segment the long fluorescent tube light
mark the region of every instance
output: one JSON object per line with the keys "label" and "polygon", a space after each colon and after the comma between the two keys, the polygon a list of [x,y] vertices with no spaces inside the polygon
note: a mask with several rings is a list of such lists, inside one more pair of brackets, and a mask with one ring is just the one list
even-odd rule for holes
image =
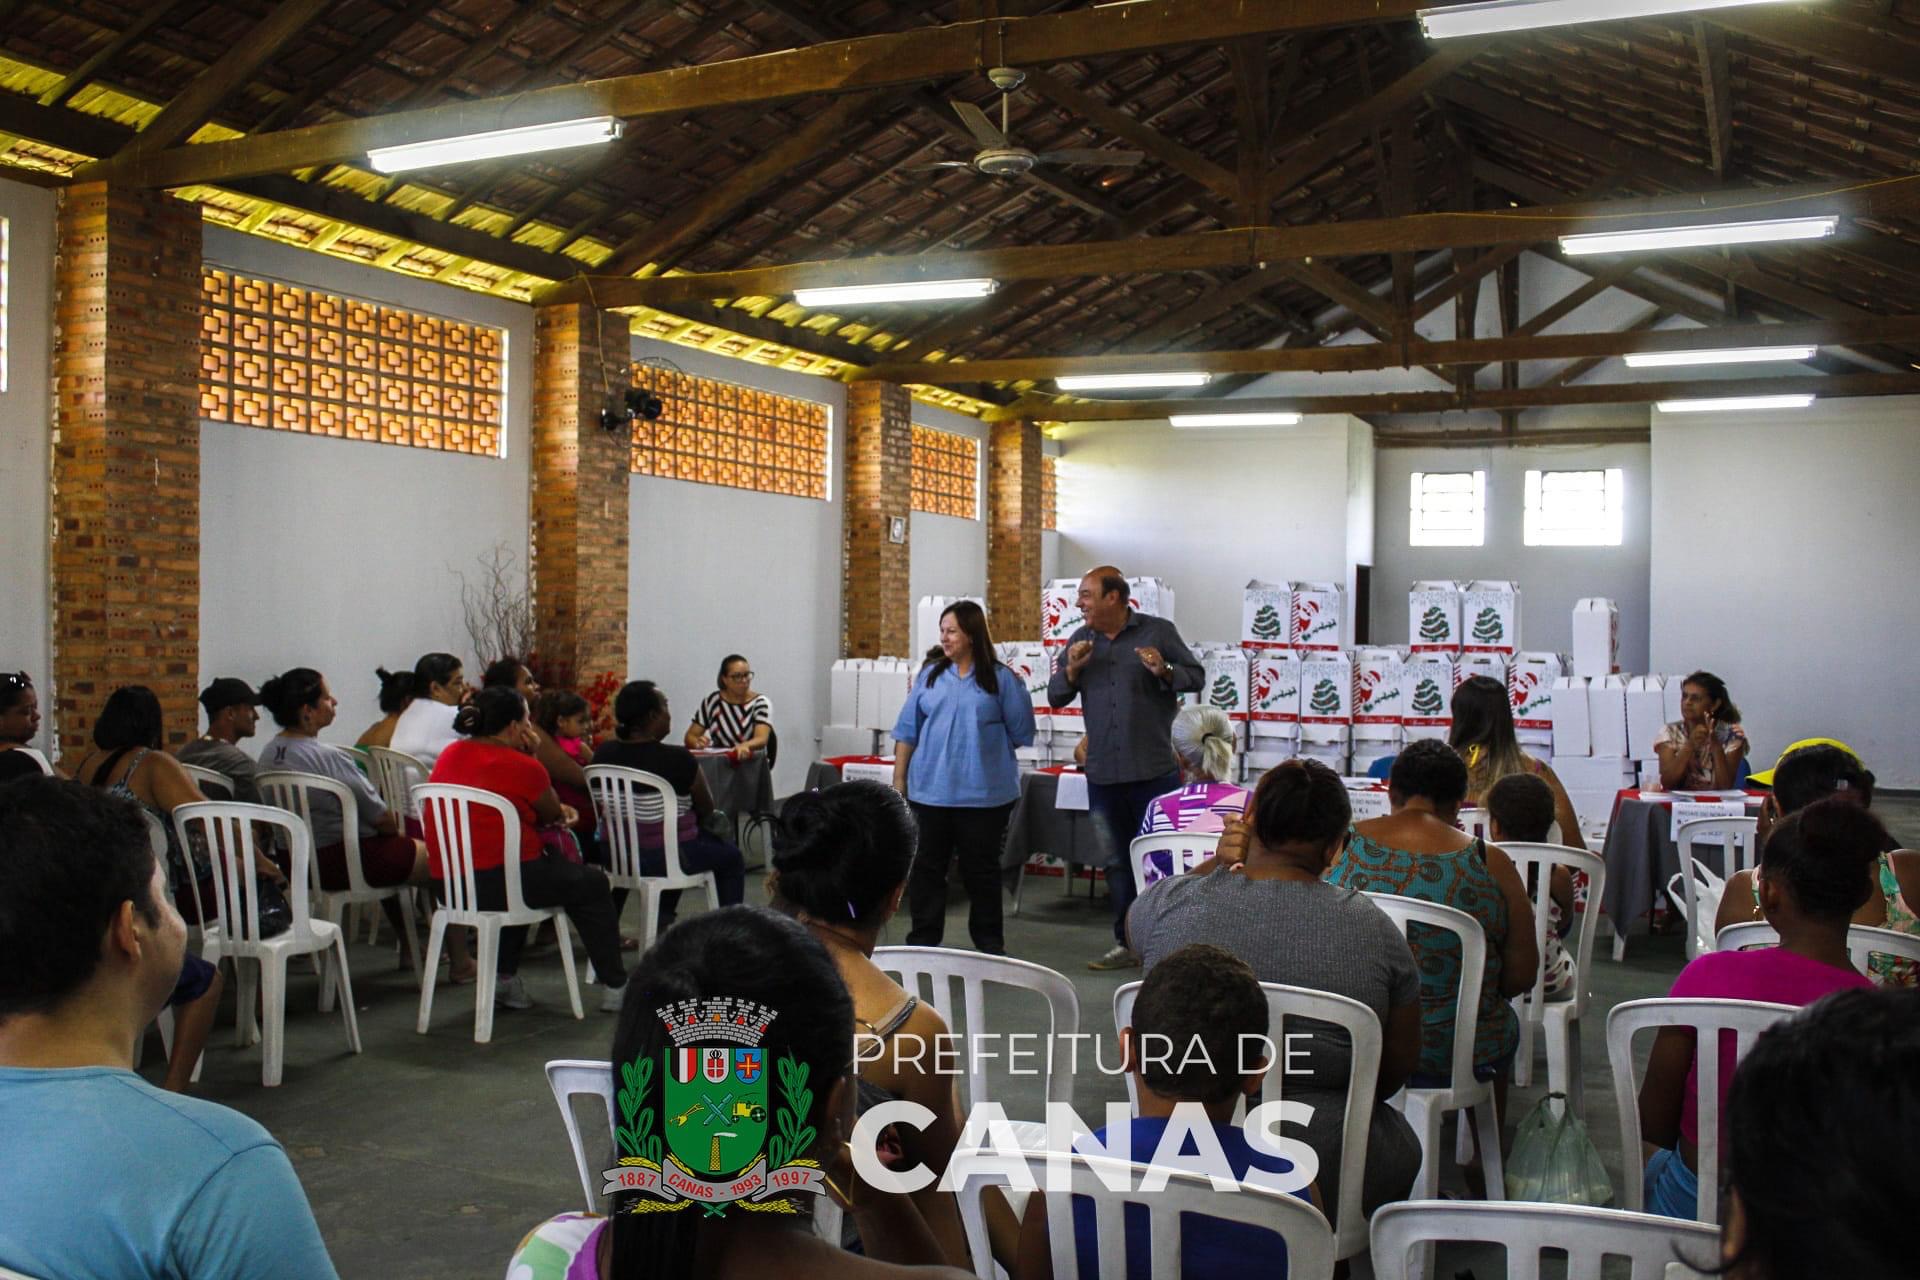
{"label": "long fluorescent tube light", "polygon": [[604,143],[621,137],[624,121],[614,116],[599,116],[370,149],[367,154],[372,167],[385,174],[435,166]]}
{"label": "long fluorescent tube light", "polygon": [[997,290],[998,282],[990,278],[968,278],[795,289],[792,297],[798,305],[810,308],[838,305],[874,304],[934,300],[980,298]]}
{"label": "long fluorescent tube light", "polygon": [[1179,414],[1169,416],[1170,426],[1177,428],[1244,428],[1297,425],[1301,420],[1301,414],[1292,412],[1242,412],[1236,413]]}
{"label": "long fluorescent tube light", "polygon": [[1654,406],[1662,412],[1673,413],[1804,408],[1810,405],[1815,398],[1813,394],[1785,394],[1660,401]]}
{"label": "long fluorescent tube light", "polygon": [[1572,256],[1608,253],[1815,239],[1834,234],[1838,219],[1832,215],[1764,221],[1754,221],[1561,236],[1561,251]]}
{"label": "long fluorescent tube light", "polygon": [[1776,361],[1806,361],[1818,352],[1816,344],[1795,346],[1755,347],[1630,353],[1623,358],[1627,366],[1635,368],[1749,363]]}
{"label": "long fluorescent tube light", "polygon": [[1472,36],[1627,18],[1709,10],[1780,0],[1491,0],[1487,2],[1421,10],[1417,14],[1425,35],[1433,39]]}
{"label": "long fluorescent tube light", "polygon": [[1063,391],[1111,390],[1174,387],[1196,387],[1204,385],[1210,380],[1211,374],[1200,372],[1167,372],[1163,373],[1135,373],[1062,376],[1055,379],[1056,387]]}

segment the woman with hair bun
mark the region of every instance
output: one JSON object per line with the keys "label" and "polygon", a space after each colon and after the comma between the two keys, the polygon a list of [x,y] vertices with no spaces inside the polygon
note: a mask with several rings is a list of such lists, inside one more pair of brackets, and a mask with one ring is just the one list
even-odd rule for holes
{"label": "woman with hair bun", "polygon": [[[951,1077],[921,1063],[920,1049],[941,1044],[948,1029],[942,1017],[877,966],[871,958],[882,931],[899,909],[916,849],[916,824],[907,804],[895,790],[875,781],[856,781],[796,795],[784,807],[776,831],[768,888],[775,908],[799,920],[825,947],[853,999],[857,1069],[863,1090],[922,1104],[934,1112],[934,1122],[920,1131],[906,1131],[908,1167],[918,1160],[943,1174],[963,1129]],[[952,1263],[965,1266],[968,1255],[954,1197],[931,1186],[914,1196]]]}
{"label": "woman with hair bun", "polygon": [[376,746],[391,748],[394,731],[402,715],[413,700],[413,677],[411,671],[390,672],[385,667],[377,667],[376,672],[378,683],[378,706],[383,716],[367,728],[353,744],[360,748]]}
{"label": "woman with hair bun", "polygon": [[[1877,818],[1848,798],[1834,795],[1788,815],[1774,826],[1762,850],[1756,878],[1763,916],[1779,935],[1779,945],[1746,951],[1705,953],[1689,963],[1672,985],[1670,998],[1716,998],[1806,1006],[1833,991],[1872,987],[1869,979],[1854,968],[1846,945],[1850,918],[1874,891],[1870,874],[1888,837]],[[1697,1048],[1692,1030],[1670,1027],[1658,1031],[1638,1099],[1643,1141],[1661,1148],[1645,1165],[1645,1211],[1689,1220],[1697,1217]],[[1719,1075],[1722,1111],[1736,1067],[1732,1036],[1723,1037]],[[1729,1126],[1721,1126],[1723,1154]]]}
{"label": "woman with hair bun", "polygon": [[[498,818],[489,811],[477,811],[472,818],[471,845],[479,905],[484,909],[506,909],[505,857],[518,859],[523,901],[530,907],[562,907],[579,933],[599,980],[606,984],[600,1010],[618,1012],[626,974],[610,889],[605,872],[565,858],[541,839],[540,827],[568,826],[578,816],[558,800],[547,772],[533,756],[535,737],[525,700],[511,687],[488,687],[458,709],[453,726],[462,737],[441,752],[429,781],[489,790],[511,802],[519,818],[514,831],[500,832]],[[527,1009],[533,1005],[516,970],[527,931],[515,928],[502,931],[496,976],[496,1003],[507,1009]],[[435,879],[445,879],[446,867],[431,821],[426,826]]]}
{"label": "woman with hair bun", "polygon": [[1138,836],[1164,832],[1219,832],[1228,821],[1244,817],[1250,794],[1247,789],[1227,782],[1233,771],[1237,734],[1228,716],[1216,707],[1188,706],[1177,714],[1171,727],[1171,738],[1184,786],[1152,800],[1146,809]]}
{"label": "woman with hair bun", "polygon": [[[1366,1211],[1406,1196],[1419,1169],[1419,1142],[1404,1117],[1384,1103],[1406,1082],[1420,1054],[1419,977],[1406,941],[1389,918],[1362,893],[1322,878],[1347,843],[1351,813],[1345,786],[1332,770],[1317,761],[1292,760],[1264,773],[1250,801],[1247,821],[1230,823],[1217,856],[1194,870],[1150,885],[1129,910],[1129,942],[1147,967],[1191,944],[1209,942],[1247,961],[1258,980],[1330,992],[1365,1003],[1379,1019],[1384,1036],[1368,1144],[1363,1199]],[[1352,1049],[1346,1033],[1330,1026],[1311,1034],[1303,1060],[1296,1040],[1289,1050],[1285,1096],[1311,1103],[1316,1111],[1304,1137],[1320,1158],[1319,1186],[1337,1188]]]}

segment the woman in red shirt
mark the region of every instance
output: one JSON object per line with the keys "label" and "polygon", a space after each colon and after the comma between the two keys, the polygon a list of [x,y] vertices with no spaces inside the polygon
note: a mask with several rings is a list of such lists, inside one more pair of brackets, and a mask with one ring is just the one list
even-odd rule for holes
{"label": "woman in red shirt", "polygon": [[[453,727],[463,736],[440,753],[429,781],[484,789],[510,801],[518,813],[518,829],[511,840],[490,813],[477,813],[472,820],[473,853],[479,902],[484,909],[505,909],[504,852],[511,847],[518,855],[523,900],[530,907],[563,907],[580,935],[600,980],[606,984],[601,1010],[618,1012],[626,978],[610,889],[605,873],[544,851],[538,827],[570,825],[577,816],[557,799],[549,773],[533,755],[538,740],[524,699],[511,687],[486,687],[458,712]],[[496,1002],[509,1010],[532,1007],[516,968],[527,931],[518,928],[504,931],[499,951]],[[444,860],[432,822],[427,824],[427,836],[435,879],[444,879]]]}

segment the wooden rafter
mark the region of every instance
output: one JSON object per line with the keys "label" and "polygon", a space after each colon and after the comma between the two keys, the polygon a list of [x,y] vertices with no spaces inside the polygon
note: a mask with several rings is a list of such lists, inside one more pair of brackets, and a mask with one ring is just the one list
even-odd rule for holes
{"label": "wooden rafter", "polygon": [[270,132],[296,117],[314,102],[335,89],[347,78],[365,67],[367,63],[434,8],[439,0],[412,0],[407,4],[394,11],[360,41],[331,60],[310,78],[306,87],[275,106],[262,121],[256,132]]}
{"label": "wooden rafter", "polygon": [[[1590,355],[1572,362],[1537,384],[1544,387],[1566,386],[1578,381],[1611,358],[1603,355]],[[1622,333],[1642,333],[1655,330],[1672,317],[1672,313],[1664,308],[1654,307],[1622,326]]]}
{"label": "wooden rafter", "polygon": [[1044,70],[1030,70],[1025,86],[1041,97],[1081,117],[1227,199],[1234,199],[1239,192],[1235,175],[1126,112]]}
{"label": "wooden rafter", "polygon": [[1240,225],[1263,225],[1268,219],[1267,189],[1270,93],[1270,64],[1266,38],[1255,36],[1233,42],[1226,47],[1235,82],[1236,121],[1238,130],[1236,211]]}
{"label": "wooden rafter", "polygon": [[1866,71],[1920,86],[1920,40],[1893,28],[1853,23],[1829,13],[1799,8],[1770,11],[1764,8],[1715,10],[1709,20],[1727,30],[1797,52],[1814,53]]}
{"label": "wooden rafter", "polygon": [[180,4],[182,0],[162,0],[148,4],[138,18],[107,41],[56,85],[41,95],[39,102],[44,106],[63,106],[70,98],[115,61],[129,48],[141,40]]}
{"label": "wooden rafter", "polygon": [[326,11],[330,0],[284,0],[176,95],[115,159],[127,164],[137,163],[183,141],[213,116],[221,101],[249,79],[283,47]]}
{"label": "wooden rafter", "polygon": [[1695,48],[1699,62],[1710,155],[1710,163],[1716,181],[1724,180],[1731,151],[1731,91],[1727,49],[1724,33],[1718,26],[1697,18],[1693,24]]}

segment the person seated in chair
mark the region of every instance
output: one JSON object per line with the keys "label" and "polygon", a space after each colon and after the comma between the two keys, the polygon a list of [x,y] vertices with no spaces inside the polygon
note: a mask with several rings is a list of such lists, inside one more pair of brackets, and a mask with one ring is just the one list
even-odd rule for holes
{"label": "person seated in chair", "polygon": [[1226,779],[1234,775],[1236,733],[1229,717],[1216,707],[1184,707],[1174,718],[1170,734],[1183,786],[1154,799],[1148,805],[1136,836],[1170,832],[1221,832],[1228,821],[1244,817],[1252,793]]}
{"label": "person seated in chair", "polygon": [[238,747],[239,742],[254,736],[258,725],[261,698],[245,681],[231,677],[215,678],[198,697],[208,717],[206,733],[179,748],[175,755],[182,763],[212,769],[233,781],[232,796],[222,798],[244,803],[261,803],[254,777],[258,770],[257,762]]}
{"label": "person seated in chair", "polygon": [[198,1280],[335,1280],[336,1274],[301,1186],[281,1146],[259,1123],[229,1108],[157,1089],[132,1070],[136,1043],[173,993],[186,951],[186,925],[168,898],[165,876],[135,802],[76,783],[41,777],[0,787],[0,1126],[9,1153],[0,1166],[0,1270],[37,1277],[109,1276],[129,1280],[191,1276]]}
{"label": "person seated in chair", "polygon": [[390,749],[415,757],[431,772],[441,751],[461,738],[453,723],[460,707],[471,695],[460,659],[451,654],[436,652],[423,655],[417,662],[409,685],[411,700],[400,714],[390,734]]}
{"label": "person seated in chair", "polygon": [[36,691],[27,672],[0,672],[0,783],[22,777],[42,776],[45,771],[34,757],[15,749],[30,747],[39,730],[41,721]]}
{"label": "person seated in chair", "polygon": [[[1169,1129],[1184,1135],[1177,1154],[1200,1158],[1203,1134],[1225,1159],[1221,1172],[1240,1180],[1285,1186],[1296,1181],[1294,1163],[1248,1140],[1248,1132],[1232,1121],[1237,1101],[1256,1099],[1271,1062],[1257,1050],[1270,1025],[1266,997],[1248,964],[1220,947],[1197,942],[1170,954],[1148,969],[1120,1044],[1123,1068],[1136,1079],[1137,1101],[1129,1135],[1131,1163],[1148,1165]],[[1285,1244],[1275,1233],[1242,1223],[1189,1217],[1182,1227],[1180,1273],[1189,1277],[1286,1276]],[[1021,1229],[1016,1280],[1054,1280],[1044,1191],[1037,1190],[1027,1198]],[[1129,1205],[1125,1213],[1125,1275],[1131,1280],[1151,1274],[1147,1213]],[[1100,1272],[1094,1205],[1084,1197],[1074,1197],[1074,1235],[1080,1274],[1092,1277]],[[1292,1193],[1318,1208],[1321,1199],[1311,1179]],[[1105,1146],[1112,1138],[1103,1126],[1092,1137]]]}
{"label": "person seated in chair", "polygon": [[396,673],[379,666],[376,673],[378,684],[377,702],[382,716],[362,733],[354,745],[359,748],[377,746],[390,749],[395,730],[401,717],[413,700],[413,676],[409,669]]}
{"label": "person seated in chair", "polygon": [[746,761],[755,751],[766,750],[772,734],[770,701],[752,688],[754,675],[746,658],[736,653],[723,659],[716,682],[718,688],[705,696],[686,732],[685,745],[691,750],[728,749],[736,761]]}
{"label": "person seated in chair", "polygon": [[[1557,818],[1557,797],[1545,779],[1533,774],[1509,774],[1494,784],[1485,797],[1490,839],[1495,842],[1546,843]],[[1571,873],[1562,865],[1552,869],[1549,893],[1549,917],[1541,966],[1546,976],[1545,999],[1556,1002],[1571,999],[1575,990],[1574,964],[1563,943],[1573,924],[1574,888]]]}

